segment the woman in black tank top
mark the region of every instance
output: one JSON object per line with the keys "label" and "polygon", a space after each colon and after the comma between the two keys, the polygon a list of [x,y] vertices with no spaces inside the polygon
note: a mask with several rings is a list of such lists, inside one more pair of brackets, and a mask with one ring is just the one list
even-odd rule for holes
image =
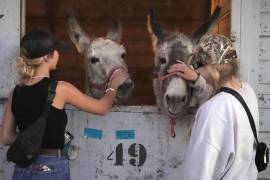
{"label": "woman in black tank top", "polygon": [[[6,104],[0,134],[0,140],[5,145],[9,145],[13,143],[16,138],[16,127],[20,131],[22,131],[31,125],[40,115],[46,102],[47,92],[49,84],[50,71],[55,70],[59,57],[58,50],[63,50],[63,44],[56,40],[52,33],[45,29],[35,29],[24,36],[21,42],[21,57],[19,57],[17,63],[19,78],[19,84],[14,88],[10,94]],[[97,100],[84,94],[71,84],[63,81],[58,81],[56,91],[56,95],[52,104],[51,110],[47,118],[44,137],[43,139],[41,153],[46,152],[58,152],[64,148],[64,133],[67,122],[67,116],[64,107],[66,103],[70,104],[84,111],[100,115],[104,115],[109,112],[116,94],[118,88],[128,77],[127,73],[123,71],[116,71],[109,84],[108,90],[100,100]],[[26,168],[15,167],[13,177],[14,180],[35,179],[56,179],[56,176],[62,179],[69,179],[69,168],[67,159],[65,157],[49,156],[40,155],[38,159],[33,164]],[[47,173],[39,173],[45,169]],[[59,174],[50,174],[56,172]]]}

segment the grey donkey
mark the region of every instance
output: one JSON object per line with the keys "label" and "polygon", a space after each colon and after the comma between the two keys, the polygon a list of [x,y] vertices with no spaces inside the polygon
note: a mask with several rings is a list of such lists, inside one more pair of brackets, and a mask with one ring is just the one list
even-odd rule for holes
{"label": "grey donkey", "polygon": [[[112,75],[116,70],[123,69],[128,72],[127,66],[124,60],[125,54],[126,52],[124,46],[120,44],[121,40],[122,30],[121,23],[118,21],[114,23],[112,29],[108,33],[106,37],[95,38],[91,38],[84,32],[75,18],[69,14],[67,17],[68,33],[72,41],[75,45],[79,53],[83,54],[85,59],[86,73],[86,93],[96,98],[101,98],[104,94],[108,84]],[[128,78],[119,88],[117,94],[117,99],[124,99],[130,96],[134,87],[134,83],[132,79]]]}
{"label": "grey donkey", "polygon": [[155,62],[156,70],[158,74],[158,78],[154,79],[153,86],[157,101],[158,104],[161,109],[171,120],[172,129],[171,130],[172,136],[176,136],[175,135],[174,127],[177,119],[186,119],[184,118],[180,118],[187,114],[190,104],[192,97],[192,88],[190,87],[188,82],[179,76],[172,74],[168,74],[167,71],[171,65],[172,65],[178,62],[175,60],[180,60],[188,64],[190,63],[189,61],[193,54],[193,51],[196,45],[202,36],[211,31],[214,26],[217,22],[220,16],[221,12],[221,8],[217,7],[209,20],[200,26],[197,30],[192,33],[190,37],[187,36],[182,33],[173,33],[169,32],[160,26],[152,10],[148,15],[148,30],[151,36],[155,58]]}

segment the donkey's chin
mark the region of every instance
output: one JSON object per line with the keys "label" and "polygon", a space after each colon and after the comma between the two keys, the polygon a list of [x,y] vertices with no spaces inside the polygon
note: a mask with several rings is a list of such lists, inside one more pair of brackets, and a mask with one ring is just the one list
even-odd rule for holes
{"label": "donkey's chin", "polygon": [[167,105],[166,109],[169,114],[177,117],[180,116],[182,116],[184,113],[184,109],[185,109],[184,105],[180,105],[176,107],[172,107]]}

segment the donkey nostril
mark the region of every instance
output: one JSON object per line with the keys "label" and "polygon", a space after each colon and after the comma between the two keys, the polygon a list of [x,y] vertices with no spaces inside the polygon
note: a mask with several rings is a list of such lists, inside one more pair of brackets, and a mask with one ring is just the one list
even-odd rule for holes
{"label": "donkey nostril", "polygon": [[128,89],[133,88],[134,84],[134,82],[130,79],[126,80],[122,85],[121,84],[122,88],[124,88]]}
{"label": "donkey nostril", "polygon": [[170,102],[170,96],[168,95],[166,95],[166,101],[169,102]]}
{"label": "donkey nostril", "polygon": [[183,96],[182,101],[185,101],[186,100],[186,96]]}
{"label": "donkey nostril", "polygon": [[127,80],[121,85],[120,86],[118,89],[119,90],[118,92],[118,96],[121,97],[129,97],[132,93],[134,85],[134,82],[130,79]]}
{"label": "donkey nostril", "polygon": [[173,96],[167,95],[166,96],[166,100],[168,103],[169,104],[175,104],[183,102],[186,100],[186,96],[175,96],[171,95]]}
{"label": "donkey nostril", "polygon": [[127,91],[134,87],[134,82],[130,79],[126,80],[121,86],[120,84],[119,90],[126,91]]}

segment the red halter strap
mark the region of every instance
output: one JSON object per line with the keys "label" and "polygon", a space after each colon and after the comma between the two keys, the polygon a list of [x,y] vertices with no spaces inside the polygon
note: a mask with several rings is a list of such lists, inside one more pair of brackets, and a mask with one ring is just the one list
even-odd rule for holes
{"label": "red halter strap", "polygon": [[106,81],[105,82],[100,84],[98,83],[93,82],[90,80],[89,79],[89,84],[91,89],[97,89],[102,91],[105,92],[109,82],[111,81],[113,75],[116,71],[121,69],[125,71],[127,71],[126,68],[125,68],[122,66],[115,66],[115,67],[111,69],[106,78]]}

